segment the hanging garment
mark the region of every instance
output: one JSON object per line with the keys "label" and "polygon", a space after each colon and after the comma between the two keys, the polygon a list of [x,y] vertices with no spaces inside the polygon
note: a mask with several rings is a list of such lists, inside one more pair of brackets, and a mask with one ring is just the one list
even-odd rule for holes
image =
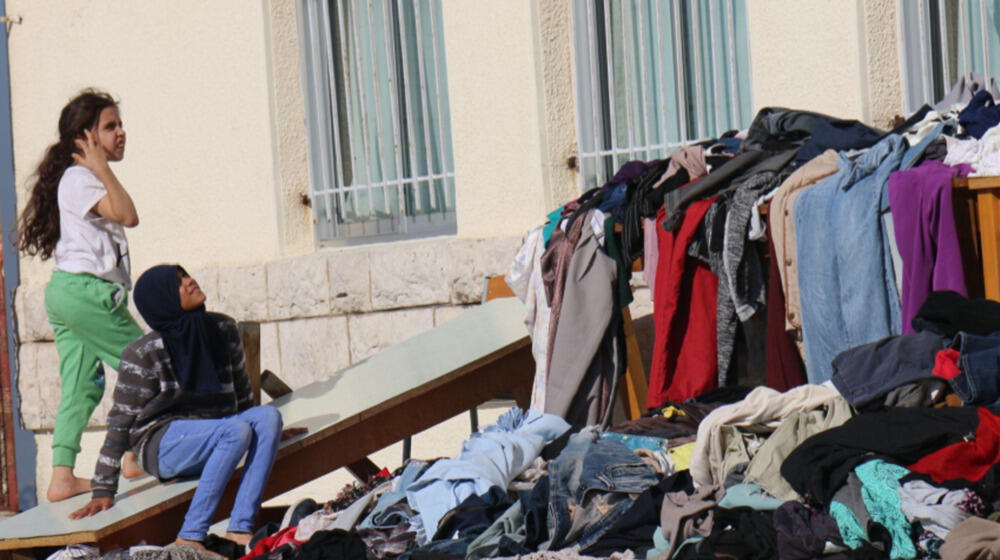
{"label": "hanging garment", "polygon": [[831,361],[842,350],[900,333],[900,305],[881,215],[889,174],[896,170],[906,145],[898,135],[890,135],[853,161],[841,153],[837,172],[802,192],[795,202],[795,224],[806,368],[810,383],[821,383],[829,379],[832,373]]}
{"label": "hanging garment", "polygon": [[770,153],[754,150],[742,152],[726,162],[698,181],[683,188],[667,193],[664,197],[664,206],[665,216],[662,227],[668,231],[676,231],[685,220],[684,213],[686,207],[696,201],[717,195],[722,190],[729,186],[732,181],[737,178],[754,165],[767,157]]}
{"label": "hanging garment", "polygon": [[[647,407],[654,408],[668,401],[682,402],[715,387],[717,370],[715,318],[718,280],[705,264],[688,257],[687,245],[714,199],[695,201],[686,213],[682,227],[675,233],[658,228],[660,256],[656,278],[656,296],[654,303],[655,338],[651,365]],[[665,215],[662,209],[657,222],[662,223]]]}
{"label": "hanging garment", "polygon": [[725,217],[717,300],[717,349],[719,385],[724,385],[733,350],[738,320],[745,323],[753,317],[766,303],[765,276],[762,265],[762,258],[757,249],[757,245],[748,242],[747,231],[754,202],[760,194],[776,187],[788,174],[787,167],[796,153],[795,149],[785,151],[764,160],[731,186],[732,194],[728,199],[727,210]]}
{"label": "hanging garment", "polygon": [[[577,247],[567,268],[561,313],[554,334],[547,379],[545,412],[562,417],[577,428],[591,424],[603,423],[610,409],[621,360],[619,350],[621,342],[619,335],[620,316],[614,301],[614,289],[618,270],[616,262],[603,251],[593,228],[587,226],[582,230]],[[589,215],[577,220],[586,222],[590,220]]]}
{"label": "hanging garment", "polygon": [[973,169],[966,164],[953,167],[934,161],[928,161],[918,167],[890,174],[888,187],[895,239],[903,262],[901,316],[903,334],[915,332],[910,322],[932,290],[951,290],[965,295],[965,282],[960,250],[953,212],[951,183],[954,177],[967,175]]}
{"label": "hanging garment", "polygon": [[[666,193],[674,190],[680,186],[708,174],[708,169],[705,157],[705,151],[700,145],[681,146],[672,153],[668,167],[653,187],[660,193],[660,202],[657,206],[662,207],[662,198]],[[644,218],[644,267],[643,276],[651,291],[651,295],[655,297],[654,285],[659,253],[656,231],[657,220],[649,218]],[[681,185],[671,185],[677,177],[686,174],[687,178]]]}
{"label": "hanging garment", "polygon": [[768,292],[769,303],[767,307],[766,325],[765,364],[766,369],[765,376],[767,386],[782,392],[805,383],[806,380],[803,363],[794,338],[785,328],[786,316],[785,312],[786,304],[773,237],[768,239],[771,258],[769,259]]}
{"label": "hanging garment", "polygon": [[700,146],[696,145],[679,147],[672,153],[668,167],[656,183],[653,188],[658,189],[664,186],[667,181],[682,168],[686,170],[690,178],[698,178],[708,174],[708,169],[706,165],[705,150]]}
{"label": "hanging garment", "polygon": [[532,353],[535,363],[535,373],[532,390],[530,409],[542,412],[544,408],[548,366],[548,347],[551,310],[548,303],[542,278],[541,258],[545,250],[542,234],[543,227],[539,226],[528,232],[521,247],[515,256],[505,277],[506,283],[520,300],[524,303],[526,312],[525,324],[531,334],[532,344]]}
{"label": "hanging garment", "polygon": [[583,219],[576,219],[571,222],[565,231],[561,228],[557,228],[553,234],[540,260],[545,293],[550,308],[549,331],[546,338],[546,345],[548,356],[551,361],[551,352],[556,328],[561,310],[567,270],[582,233],[587,221]]}
{"label": "hanging garment", "polygon": [[833,174],[839,169],[837,152],[828,150],[796,170],[776,189],[769,211],[769,225],[774,246],[773,259],[777,264],[785,300],[785,330],[801,334],[801,310],[798,279],[798,270],[794,216],[795,201],[803,189]]}

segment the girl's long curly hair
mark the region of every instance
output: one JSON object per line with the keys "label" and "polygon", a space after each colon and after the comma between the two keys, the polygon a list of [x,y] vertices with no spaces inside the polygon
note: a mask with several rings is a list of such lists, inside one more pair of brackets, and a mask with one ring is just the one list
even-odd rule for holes
{"label": "girl's long curly hair", "polygon": [[60,227],[58,201],[58,184],[65,170],[74,164],[73,153],[78,151],[74,141],[84,136],[84,131],[96,127],[101,113],[107,107],[116,107],[117,103],[107,92],[87,88],[70,101],[61,111],[59,122],[59,140],[48,148],[34,175],[35,179],[28,202],[18,222],[16,237],[16,245],[19,250],[30,255],[38,255],[43,260],[50,258],[60,236]]}

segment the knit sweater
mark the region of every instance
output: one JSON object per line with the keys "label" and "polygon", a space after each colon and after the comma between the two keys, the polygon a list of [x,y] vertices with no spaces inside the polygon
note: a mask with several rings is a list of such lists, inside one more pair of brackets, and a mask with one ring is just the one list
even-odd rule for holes
{"label": "knit sweater", "polygon": [[98,459],[92,484],[93,497],[112,497],[117,491],[122,456],[127,449],[136,452],[144,471],[158,477],[158,454],[159,442],[171,421],[181,419],[208,419],[221,418],[235,414],[253,406],[252,392],[245,365],[244,352],[235,321],[224,314],[208,313],[217,322],[227,342],[229,359],[218,372],[222,391],[211,394],[194,394],[181,390],[175,376],[173,365],[159,332],[150,332],[130,343],[122,352],[118,379],[113,395],[113,406],[107,418],[107,434]]}

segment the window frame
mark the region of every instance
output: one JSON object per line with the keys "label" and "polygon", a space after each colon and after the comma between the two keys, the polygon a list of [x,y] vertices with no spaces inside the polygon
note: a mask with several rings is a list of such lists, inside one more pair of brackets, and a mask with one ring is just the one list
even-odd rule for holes
{"label": "window frame", "polygon": [[318,246],[344,246],[457,234],[454,171],[440,0],[298,0],[296,13],[300,40],[300,63],[308,146],[309,192],[314,237]]}
{"label": "window frame", "polygon": [[[983,0],[897,0],[897,16],[904,111],[910,115],[926,103],[931,105],[944,97],[959,78],[973,72],[983,75],[988,83],[991,78],[1000,78],[1000,33],[990,23],[1000,16],[1000,2]],[[987,33],[988,41],[984,40],[984,30],[991,30]]]}
{"label": "window frame", "polygon": [[626,160],[634,159],[646,160],[667,157],[676,147],[748,125],[752,117],[752,89],[750,83],[748,6],[746,0],[708,0],[690,3],[685,0],[652,0],[635,4],[622,0],[572,0],[572,24],[576,105],[578,189],[582,190],[605,183]]}

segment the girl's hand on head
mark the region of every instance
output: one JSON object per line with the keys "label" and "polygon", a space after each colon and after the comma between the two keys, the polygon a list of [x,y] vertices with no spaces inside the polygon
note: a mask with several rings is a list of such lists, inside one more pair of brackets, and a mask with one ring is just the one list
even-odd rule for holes
{"label": "girl's hand on head", "polygon": [[96,133],[91,130],[84,130],[84,138],[79,138],[75,142],[81,153],[74,152],[72,155],[74,160],[77,164],[85,167],[96,173],[101,169],[107,166],[107,158],[104,149],[99,145]]}

